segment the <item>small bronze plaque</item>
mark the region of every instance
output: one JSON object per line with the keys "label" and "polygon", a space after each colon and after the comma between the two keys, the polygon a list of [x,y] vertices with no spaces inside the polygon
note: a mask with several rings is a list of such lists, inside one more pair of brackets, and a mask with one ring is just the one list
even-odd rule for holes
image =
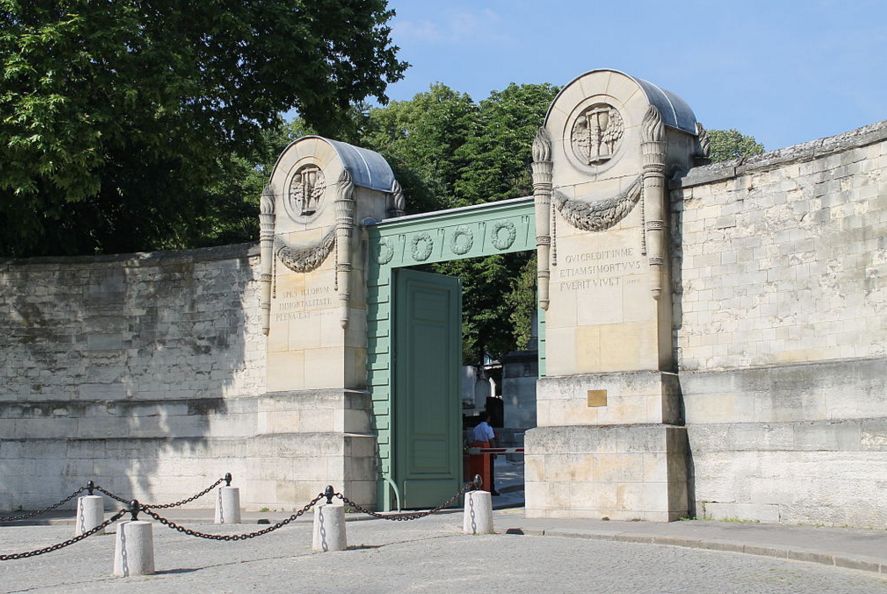
{"label": "small bronze plaque", "polygon": [[607,406],[607,390],[587,390],[587,407],[602,407]]}

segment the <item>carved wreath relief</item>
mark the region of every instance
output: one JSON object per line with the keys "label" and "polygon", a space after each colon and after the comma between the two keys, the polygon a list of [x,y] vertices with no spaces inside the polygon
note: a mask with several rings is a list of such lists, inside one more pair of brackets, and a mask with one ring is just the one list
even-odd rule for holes
{"label": "carved wreath relief", "polygon": [[587,165],[599,165],[607,161],[616,153],[624,131],[624,125],[622,117],[617,109],[605,103],[598,103],[588,107],[579,114],[573,124],[571,132],[571,143],[574,154],[579,161]]}
{"label": "carved wreath relief", "polygon": [[325,189],[325,180],[322,170],[314,164],[308,164],[297,170],[290,183],[287,199],[288,210],[291,216],[308,216],[315,213],[319,207],[321,197]]}

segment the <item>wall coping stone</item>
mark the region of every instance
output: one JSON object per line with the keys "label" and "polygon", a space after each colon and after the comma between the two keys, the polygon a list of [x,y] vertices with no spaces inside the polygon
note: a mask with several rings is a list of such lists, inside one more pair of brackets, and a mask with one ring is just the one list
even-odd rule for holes
{"label": "wall coping stone", "polygon": [[260,253],[258,242],[236,244],[181,250],[165,250],[116,254],[68,256],[51,256],[28,258],[0,258],[0,269],[21,266],[61,264],[65,265],[84,264],[111,264],[122,263],[126,266],[131,266],[135,267],[158,264],[168,261],[188,260],[199,262],[259,257]]}
{"label": "wall coping stone", "polygon": [[816,366],[826,367],[830,366],[839,367],[856,364],[875,364],[887,362],[887,357],[881,356],[874,356],[870,357],[844,358],[791,363],[774,363],[765,365],[734,367],[727,367],[679,370],[678,377],[684,377],[696,375],[733,374],[744,372],[753,372],[774,369],[781,371],[788,371]]}
{"label": "wall coping stone", "polygon": [[539,377],[539,382],[585,381],[600,378],[615,377],[624,378],[666,376],[677,376],[682,372],[651,370],[628,370],[624,371],[612,371],[592,373],[588,373],[564,375],[548,375]]}
{"label": "wall coping stone", "polygon": [[683,189],[730,179],[749,173],[766,171],[794,162],[804,162],[877,143],[887,140],[887,120],[878,122],[836,135],[818,139],[767,152],[761,155],[695,167],[688,172],[684,177],[671,180],[669,184],[670,189]]}

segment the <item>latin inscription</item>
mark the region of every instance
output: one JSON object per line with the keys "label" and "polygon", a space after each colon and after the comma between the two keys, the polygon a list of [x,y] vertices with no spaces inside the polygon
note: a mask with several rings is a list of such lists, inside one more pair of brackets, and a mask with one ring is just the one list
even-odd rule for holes
{"label": "latin inscription", "polygon": [[564,256],[561,263],[558,267],[557,286],[562,291],[576,291],[596,288],[619,287],[625,284],[625,276],[640,274],[643,269],[642,261],[634,248],[628,247],[585,252],[577,254],[569,254]]}
{"label": "latin inscription", "polygon": [[296,290],[288,290],[279,295],[275,308],[274,321],[279,322],[306,319],[318,311],[332,307],[334,303],[332,286],[322,286]]}

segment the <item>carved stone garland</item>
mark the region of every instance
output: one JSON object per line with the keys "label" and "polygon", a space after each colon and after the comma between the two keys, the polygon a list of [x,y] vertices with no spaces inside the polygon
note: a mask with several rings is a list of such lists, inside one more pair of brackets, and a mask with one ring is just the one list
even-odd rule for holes
{"label": "carved stone garland", "polygon": [[332,251],[336,243],[336,230],[332,229],[324,237],[318,245],[301,249],[290,247],[282,238],[276,238],[274,249],[275,255],[289,270],[299,273],[305,273],[315,270],[323,263]]}
{"label": "carved stone garland", "polygon": [[641,128],[643,141],[641,146],[643,161],[644,207],[646,219],[647,253],[651,274],[651,289],[653,297],[658,300],[661,294],[663,285],[664,241],[665,167],[665,155],[666,151],[665,128],[658,109],[651,105],[644,117]]}
{"label": "carved stone garland", "polygon": [[628,188],[615,197],[591,203],[568,199],[560,192],[554,192],[554,199],[557,210],[566,221],[575,228],[587,231],[603,231],[613,226],[623,219],[634,207],[641,195],[642,183],[642,176],[638,176]]}
{"label": "carved stone garland", "polygon": [[532,149],[533,160],[532,167],[536,228],[537,264],[537,279],[539,302],[540,307],[544,310],[548,310],[549,300],[550,261],[552,241],[550,221],[552,214],[550,206],[552,189],[552,179],[551,140],[545,128],[539,128],[533,142]]}

